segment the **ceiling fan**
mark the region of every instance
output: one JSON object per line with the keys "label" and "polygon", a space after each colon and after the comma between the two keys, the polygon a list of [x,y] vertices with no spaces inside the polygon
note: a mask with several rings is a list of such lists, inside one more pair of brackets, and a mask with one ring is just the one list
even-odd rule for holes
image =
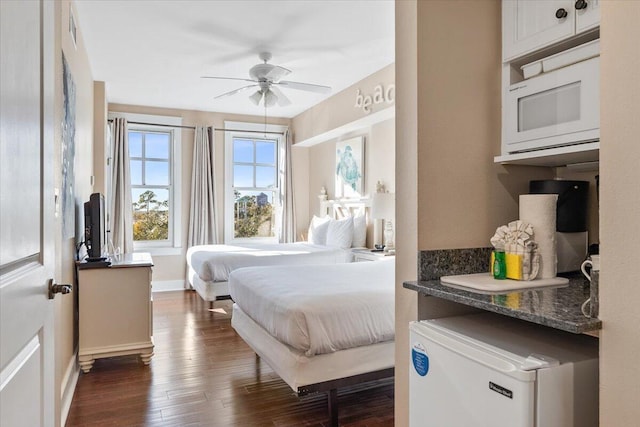
{"label": "ceiling fan", "polygon": [[202,78],[233,80],[251,82],[252,84],[224,93],[215,97],[215,99],[229,96],[255,88],[257,88],[256,92],[248,97],[256,106],[262,104],[266,107],[270,107],[274,105],[285,106],[292,104],[290,100],[278,87],[307,91],[324,94],[331,92],[331,87],[321,85],[281,80],[284,77],[291,73],[291,71],[283,67],[267,63],[273,56],[268,52],[261,52],[258,57],[264,62],[252,67],[249,71],[251,79],[241,78],[209,76],[203,76]]}

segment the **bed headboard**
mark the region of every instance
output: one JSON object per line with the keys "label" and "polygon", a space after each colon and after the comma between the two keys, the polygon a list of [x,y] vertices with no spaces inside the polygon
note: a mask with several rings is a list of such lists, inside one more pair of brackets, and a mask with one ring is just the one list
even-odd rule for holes
{"label": "bed headboard", "polygon": [[360,199],[325,200],[321,200],[319,215],[320,217],[329,216],[335,219],[344,218],[348,216],[354,216],[365,215],[367,214],[367,210],[371,205],[371,200],[368,198],[364,198]]}

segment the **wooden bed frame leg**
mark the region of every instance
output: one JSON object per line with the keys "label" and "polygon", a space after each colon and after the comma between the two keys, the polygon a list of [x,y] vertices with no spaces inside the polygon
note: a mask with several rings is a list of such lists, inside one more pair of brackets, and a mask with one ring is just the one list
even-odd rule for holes
{"label": "wooden bed frame leg", "polygon": [[214,307],[214,301],[209,301],[209,308],[211,311]]}
{"label": "wooden bed frame leg", "polygon": [[337,388],[333,388],[328,391],[327,394],[328,409],[330,426],[335,427],[339,427],[338,418],[338,409],[337,392]]}

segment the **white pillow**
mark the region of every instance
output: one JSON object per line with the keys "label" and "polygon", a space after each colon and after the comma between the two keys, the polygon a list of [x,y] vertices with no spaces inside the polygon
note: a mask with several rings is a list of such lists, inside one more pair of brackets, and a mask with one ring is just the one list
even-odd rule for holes
{"label": "white pillow", "polygon": [[329,222],[326,245],[346,249],[350,248],[353,240],[353,231],[354,225],[352,216],[338,220],[333,219]]}
{"label": "white pillow", "polygon": [[352,247],[356,248],[359,247],[366,247],[366,233],[367,229],[366,216],[364,215],[358,215],[353,218],[353,234]]}
{"label": "white pillow", "polygon": [[314,215],[310,224],[308,231],[308,236],[307,241],[310,243],[320,245],[326,245],[327,239],[327,235],[329,224],[331,218],[327,216],[323,217],[318,217]]}

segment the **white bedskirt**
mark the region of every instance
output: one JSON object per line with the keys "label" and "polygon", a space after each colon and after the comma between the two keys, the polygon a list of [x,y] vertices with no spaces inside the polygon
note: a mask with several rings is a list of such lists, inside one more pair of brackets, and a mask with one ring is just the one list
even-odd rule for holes
{"label": "white bedskirt", "polygon": [[256,323],[234,303],[232,319],[232,325],[237,332],[250,347],[295,391],[304,386],[376,371],[394,367],[395,347],[394,341],[388,341],[372,345],[353,348],[310,357],[278,341]]}

